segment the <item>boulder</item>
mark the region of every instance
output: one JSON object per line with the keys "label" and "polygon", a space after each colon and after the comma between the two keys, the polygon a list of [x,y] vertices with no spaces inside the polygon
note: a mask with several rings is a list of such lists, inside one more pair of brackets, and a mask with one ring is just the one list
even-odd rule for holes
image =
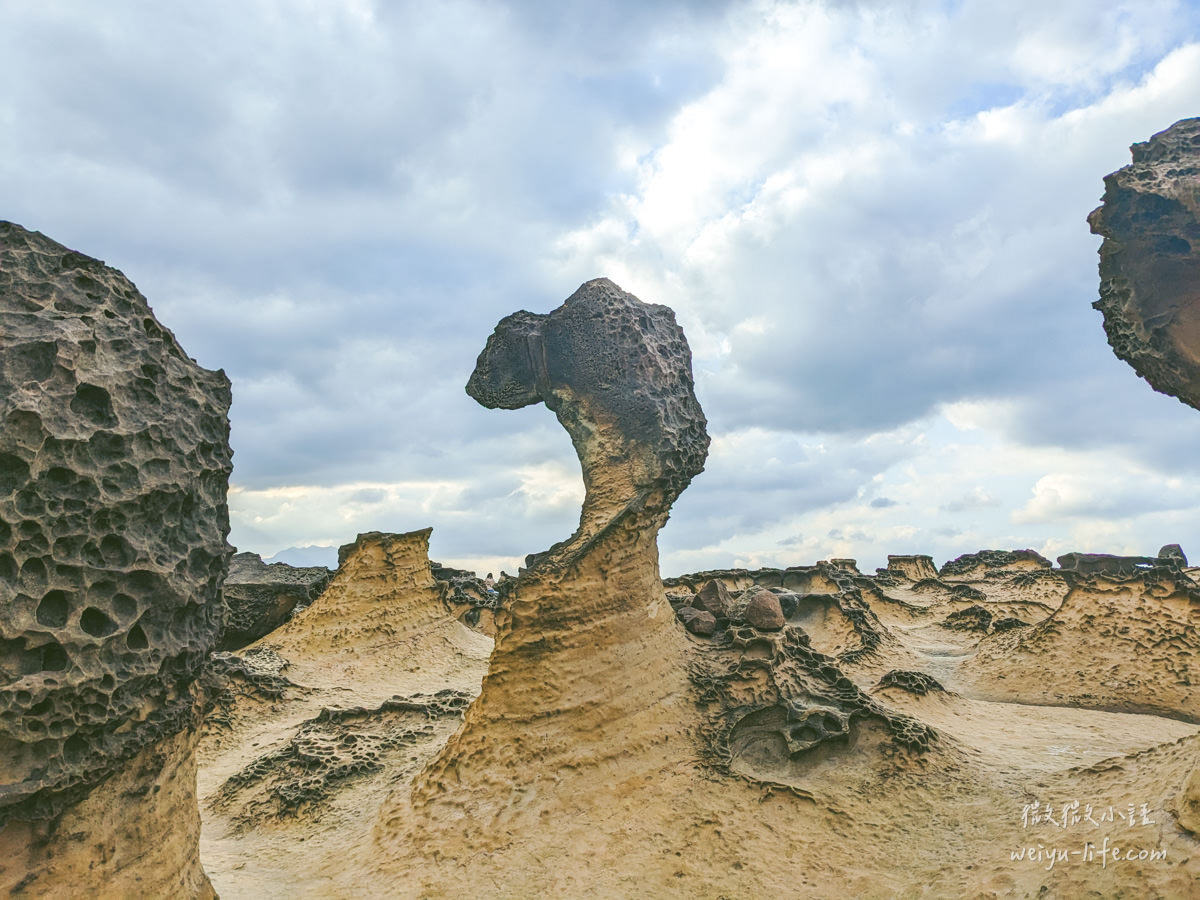
{"label": "boulder", "polygon": [[227,610],[225,626],[217,649],[230,650],[241,648],[273,631],[289,619],[294,612],[311,604],[327,586],[333,573],[325,567],[295,567],[282,563],[265,564],[257,553],[245,552],[233,555],[223,592]]}
{"label": "boulder", "polygon": [[1104,237],[1100,250],[1100,299],[1092,305],[1102,313],[1104,328],[1113,351],[1158,391],[1168,394],[1195,408],[1200,408],[1200,117],[1182,120],[1144,142],[1132,145],[1132,163],[1106,177],[1103,204],[1088,216],[1092,231]]}
{"label": "boulder", "polygon": [[226,495],[231,466],[228,417],[230,385],[223,372],[205,370],[186,354],[131,282],[115,269],[11,223],[0,222],[0,738],[3,758],[0,798],[0,894],[19,882],[26,895],[211,895],[197,855],[199,818],[195,797],[194,746],[201,704],[194,683],[223,628],[221,590],[230,554]]}
{"label": "boulder", "polygon": [[1158,551],[1157,558],[1168,563],[1168,564],[1181,569],[1188,566],[1187,558],[1179,544],[1169,544],[1164,546]]}
{"label": "boulder", "polygon": [[779,597],[775,594],[768,590],[759,588],[752,591],[743,601],[740,617],[746,624],[761,631],[778,631],[784,627],[785,621]]}
{"label": "boulder", "polygon": [[716,629],[716,618],[708,611],[685,606],[677,610],[676,615],[688,631],[694,634],[705,636],[712,635]]}
{"label": "boulder", "polygon": [[703,586],[693,599],[691,605],[698,609],[707,611],[716,618],[728,617],[732,602],[730,593],[723,582],[716,579],[711,579]]}

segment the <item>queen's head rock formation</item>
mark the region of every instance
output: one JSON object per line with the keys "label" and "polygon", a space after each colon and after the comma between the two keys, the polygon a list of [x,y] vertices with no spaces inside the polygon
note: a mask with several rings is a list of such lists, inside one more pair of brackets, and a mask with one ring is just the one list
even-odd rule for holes
{"label": "queen's head rock formation", "polygon": [[0,888],[33,896],[79,894],[200,895],[210,890],[196,854],[199,827],[193,754],[199,709],[193,684],[223,625],[221,590],[229,556],[226,493],[231,466],[227,417],[231,388],[225,375],[198,366],[154,317],[145,299],[119,271],[6,221],[0,224]]}
{"label": "queen's head rock formation", "polygon": [[[497,844],[516,823],[551,807],[573,791],[612,801],[622,782],[651,778],[679,756],[676,709],[689,691],[683,659],[685,638],[666,600],[658,569],[657,536],[675,499],[702,468],[709,442],[704,416],[694,394],[689,346],[669,307],[643,303],[605,278],[587,282],[550,314],[517,313],[503,319],[487,342],[466,388],[485,407],[516,408],[543,401],[570,434],[581,464],[586,492],[579,527],[572,537],[529,559],[497,620],[496,644],[480,696],[468,711],[462,728],[415,784],[411,801],[421,827],[447,826],[456,836],[440,844],[438,851],[451,858]],[[379,836],[386,842],[410,812],[384,813]]]}
{"label": "queen's head rock formation", "polygon": [[1171,395],[1196,408],[1200,408],[1200,117],[1183,120],[1144,142],[1132,145],[1132,163],[1106,177],[1103,204],[1088,217],[1093,232],[1105,237],[1100,252],[1100,299],[1093,305],[1104,314],[1104,327],[1114,352],[1159,391]]}

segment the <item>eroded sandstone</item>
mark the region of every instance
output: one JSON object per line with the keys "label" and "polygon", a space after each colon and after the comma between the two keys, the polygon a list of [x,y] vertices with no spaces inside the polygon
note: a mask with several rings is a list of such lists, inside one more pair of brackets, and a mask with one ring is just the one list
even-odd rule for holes
{"label": "eroded sandstone", "polygon": [[[676,706],[689,689],[682,659],[685,638],[667,603],[659,576],[656,538],[674,500],[703,466],[708,444],[704,416],[694,395],[689,347],[669,308],[642,302],[604,278],[585,284],[551,314],[515,313],[500,322],[480,356],[466,391],[485,406],[512,409],[543,401],[567,431],[580,459],[586,491],[578,529],[569,539],[529,558],[499,618],[496,644],[481,695],[467,712],[463,727],[414,785],[411,804],[424,828],[458,822],[438,846],[449,855],[494,845],[505,829],[496,820],[507,816],[511,796],[549,778],[589,786],[619,757],[626,777],[647,777],[671,764],[679,717]],[[381,820],[381,840],[388,841],[410,824],[406,803]]]}
{"label": "eroded sandstone", "polygon": [[[0,886],[38,896],[100,887],[115,893],[203,893],[207,885],[196,854],[197,827],[192,754],[199,706],[193,683],[222,628],[221,588],[229,555],[226,492],[231,466],[227,413],[231,391],[224,373],[200,368],[157,321],[144,298],[120,272],[12,223],[0,223],[0,726],[0,843]],[[139,827],[111,821],[111,803],[94,795],[101,784],[135,795]],[[68,825],[83,843],[64,844],[52,837]],[[96,856],[96,843],[112,849]]]}
{"label": "eroded sandstone", "polygon": [[1131,148],[1133,163],[1105,177],[1104,204],[1089,215],[1091,230],[1104,238],[1100,251],[1100,299],[1093,304],[1104,315],[1104,328],[1114,352],[1159,391],[1171,395],[1196,408],[1200,408],[1200,118],[1185,119]]}

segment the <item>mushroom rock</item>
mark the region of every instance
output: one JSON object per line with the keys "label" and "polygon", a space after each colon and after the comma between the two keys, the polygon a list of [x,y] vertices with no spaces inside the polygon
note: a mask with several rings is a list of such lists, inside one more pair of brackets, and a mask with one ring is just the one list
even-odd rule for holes
{"label": "mushroom rock", "polygon": [[201,369],[157,321],[144,298],[121,272],[16,225],[0,221],[0,783],[0,889],[30,897],[72,894],[203,896],[213,893],[198,859],[199,814],[196,801],[194,748],[201,705],[194,682],[223,625],[221,590],[230,554],[226,494],[231,465],[228,418],[230,384],[223,372]]}
{"label": "mushroom rock", "polygon": [[1103,313],[1105,332],[1116,355],[1130,364],[1155,390],[1171,395],[1196,408],[1200,408],[1200,117],[1182,120],[1143,143],[1133,144],[1131,164],[1105,177],[1104,204],[1091,213],[1088,220],[1093,232],[1104,237],[1100,250],[1100,299],[1092,305]]}
{"label": "mushroom rock", "polygon": [[689,755],[677,745],[689,689],[683,653],[689,639],[673,614],[660,579],[656,538],[675,499],[703,467],[709,442],[705,418],[694,394],[689,346],[669,307],[644,303],[604,278],[587,282],[551,314],[515,313],[502,320],[489,338],[466,389],[484,407],[514,409],[543,401],[567,431],[580,458],[586,494],[577,531],[568,539],[529,558],[498,620],[496,643],[481,694],[467,712],[462,728],[412,786],[411,809],[383,816],[379,833],[383,839],[415,819],[423,841],[442,824],[438,853],[449,858],[466,856],[505,840],[514,816],[533,815],[524,829],[546,828],[533,811],[589,794],[600,810],[629,784],[648,783]]}

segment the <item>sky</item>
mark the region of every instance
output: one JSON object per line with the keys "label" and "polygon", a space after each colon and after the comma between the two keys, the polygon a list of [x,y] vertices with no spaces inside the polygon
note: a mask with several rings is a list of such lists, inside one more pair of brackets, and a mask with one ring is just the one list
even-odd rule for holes
{"label": "sky", "polygon": [[1200,111],[1200,4],[1178,0],[710,2],[388,2],[368,0],[215,0],[201,4],[0,0],[0,215],[122,269],[192,356],[232,378],[231,543],[295,564],[336,564],[336,548],[363,532],[433,528],[430,555],[441,563],[496,573],[568,536],[577,525],[583,485],[568,437],[545,407],[488,412],[463,392],[477,356],[498,320],[519,308],[548,313],[587,279],[605,275],[645,301],[671,305],[692,346],[697,393],[713,439],[707,466],[678,501],[659,541],[665,576],[713,568],[799,565],[852,556],[869,572],[893,554],[928,553],[939,563],[983,548],[1152,554],[1168,542],[1200,556],[1200,414],[1152,390],[1108,349],[1098,311],[1097,238],[1084,221],[1103,195],[1103,176],[1129,162],[1128,146]]}

